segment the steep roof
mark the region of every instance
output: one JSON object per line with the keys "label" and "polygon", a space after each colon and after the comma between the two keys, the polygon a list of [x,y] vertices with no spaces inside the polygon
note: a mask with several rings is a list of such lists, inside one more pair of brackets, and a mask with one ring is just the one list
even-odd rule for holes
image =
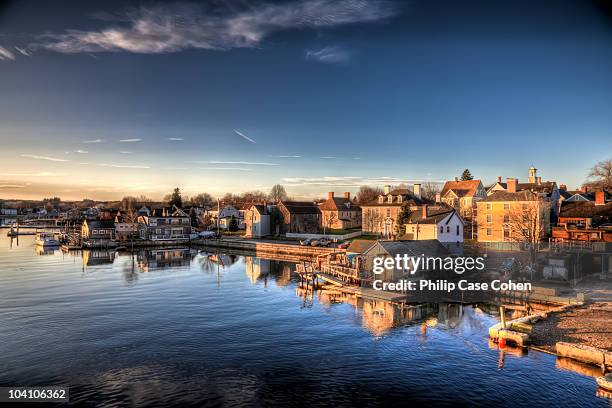
{"label": "steep roof", "polygon": [[423,219],[423,210],[421,206],[417,211],[413,211],[409,214],[408,223],[413,224],[419,223],[420,224],[436,224],[443,220],[450,215],[456,211],[454,209],[444,205],[438,205],[434,206],[428,206],[425,211],[427,216]]}
{"label": "steep roof", "polygon": [[188,217],[188,215],[184,213],[181,209],[175,206],[170,206],[172,207],[153,208],[151,211],[151,216],[154,217]]}
{"label": "steep roof", "polygon": [[541,184],[535,183],[518,183],[517,189],[522,191],[523,190],[529,190],[534,192],[550,194],[554,191],[556,184],[555,182],[548,181],[544,182],[539,183]]}
{"label": "steep roof", "polygon": [[349,200],[343,197],[334,197],[327,200],[320,204],[319,208],[324,211],[359,211],[360,207]]}
{"label": "steep roof", "polygon": [[[415,196],[411,190],[407,189],[395,189],[386,194],[381,195],[384,197],[383,203],[380,203],[378,197],[371,201],[362,205],[362,207],[369,206],[400,206],[407,202],[412,205],[432,204],[432,201],[424,198],[419,198]],[[388,196],[392,196],[392,201],[390,204],[388,201]],[[401,203],[397,196],[401,196],[402,198]]]}
{"label": "steep roof", "polygon": [[559,217],[570,218],[585,218],[608,217],[612,217],[612,202],[609,202],[603,205],[598,205],[593,201],[564,201],[561,205],[559,215]]}
{"label": "steep roof", "polygon": [[447,256],[449,252],[438,240],[434,239],[430,240],[408,240],[386,241],[378,241],[378,243],[390,256],[394,257],[397,255],[403,256],[405,253],[409,256],[419,256],[423,255],[432,257],[435,256]]}
{"label": "steep roof", "polygon": [[480,180],[466,180],[462,181],[447,181],[442,189],[441,196],[446,195],[449,190],[453,190],[459,197],[473,197],[476,193],[481,182]]}
{"label": "steep roof", "polygon": [[347,253],[362,253],[364,252],[371,247],[376,244],[376,241],[363,239],[354,239],[346,250]]}
{"label": "steep roof", "polygon": [[495,202],[518,201],[538,201],[538,195],[530,190],[523,190],[515,193],[504,191],[496,191],[479,202]]}
{"label": "steep roof", "polygon": [[288,212],[292,214],[320,214],[319,207],[315,203],[311,202],[287,201],[282,201],[281,205],[285,207]]}
{"label": "steep roof", "polygon": [[94,220],[90,221],[88,220],[83,221],[86,222],[90,230],[91,229],[114,229],[115,225],[114,221],[106,220]]}

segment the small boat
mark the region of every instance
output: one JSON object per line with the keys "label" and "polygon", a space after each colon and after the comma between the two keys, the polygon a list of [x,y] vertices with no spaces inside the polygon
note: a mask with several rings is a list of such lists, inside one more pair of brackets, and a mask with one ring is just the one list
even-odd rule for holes
{"label": "small boat", "polygon": [[59,240],[54,237],[56,236],[52,233],[40,232],[36,234],[35,239],[35,243],[40,246],[59,246],[60,244]]}
{"label": "small boat", "polygon": [[612,373],[609,373],[604,376],[600,377],[599,376],[596,380],[598,386],[605,390],[609,392],[612,392]]}

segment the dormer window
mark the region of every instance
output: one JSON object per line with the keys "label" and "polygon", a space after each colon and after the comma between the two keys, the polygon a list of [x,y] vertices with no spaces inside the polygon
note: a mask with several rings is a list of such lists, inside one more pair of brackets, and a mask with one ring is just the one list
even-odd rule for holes
{"label": "dormer window", "polygon": [[393,197],[394,196],[390,195],[388,197],[388,203],[392,203],[393,201]]}
{"label": "dormer window", "polygon": [[381,194],[381,196],[379,196],[379,200],[378,200],[380,204],[384,203],[384,198]]}
{"label": "dormer window", "polygon": [[398,203],[402,203],[403,199],[404,198],[400,195],[398,195]]}

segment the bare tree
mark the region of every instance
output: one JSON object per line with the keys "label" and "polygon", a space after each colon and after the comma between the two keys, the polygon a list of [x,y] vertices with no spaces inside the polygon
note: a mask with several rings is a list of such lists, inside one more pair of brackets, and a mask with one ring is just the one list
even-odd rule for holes
{"label": "bare tree", "polygon": [[422,184],[421,192],[421,196],[426,199],[431,200],[435,200],[437,194],[441,192],[441,184],[439,183],[430,182],[426,182]]}
{"label": "bare tree", "polygon": [[383,190],[377,187],[373,187],[365,185],[361,186],[356,196],[357,202],[363,204],[375,200],[379,195],[383,194]]}
{"label": "bare tree", "polygon": [[250,191],[246,192],[241,195],[241,201],[244,203],[260,203],[266,200],[268,196],[269,195],[264,192],[260,191],[256,190],[257,191]]}
{"label": "bare tree", "polygon": [[381,219],[379,211],[377,209],[369,208],[365,208],[362,213],[363,215],[362,222],[364,231],[373,232],[379,232]]}
{"label": "bare tree", "polygon": [[193,205],[200,207],[209,207],[213,205],[215,201],[213,197],[210,194],[206,193],[201,193],[191,197],[190,202]]}
{"label": "bare tree", "polygon": [[322,224],[323,224],[324,233],[326,232],[326,228],[332,229],[335,223],[338,219],[337,213],[334,211],[322,211],[323,215],[323,220]]}
{"label": "bare tree", "polygon": [[272,187],[272,188],[269,195],[270,200],[275,203],[287,199],[287,194],[285,189],[281,184],[277,184]]}
{"label": "bare tree", "polygon": [[512,203],[509,212],[505,215],[504,224],[504,237],[513,242],[518,242],[527,244],[532,255],[532,260],[535,261],[535,256],[539,248],[539,244],[546,234],[550,215],[550,209],[546,202],[541,198],[537,198],[532,201],[519,203]]}
{"label": "bare tree", "polygon": [[598,162],[590,169],[588,176],[588,180],[585,184],[590,187],[594,189],[612,190],[612,159],[609,159]]}

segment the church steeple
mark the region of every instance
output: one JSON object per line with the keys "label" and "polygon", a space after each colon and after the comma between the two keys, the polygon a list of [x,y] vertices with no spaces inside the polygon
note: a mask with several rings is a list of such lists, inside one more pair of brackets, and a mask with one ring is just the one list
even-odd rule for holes
{"label": "church steeple", "polygon": [[531,183],[536,183],[537,181],[537,170],[533,165],[528,169],[529,173],[528,182]]}

